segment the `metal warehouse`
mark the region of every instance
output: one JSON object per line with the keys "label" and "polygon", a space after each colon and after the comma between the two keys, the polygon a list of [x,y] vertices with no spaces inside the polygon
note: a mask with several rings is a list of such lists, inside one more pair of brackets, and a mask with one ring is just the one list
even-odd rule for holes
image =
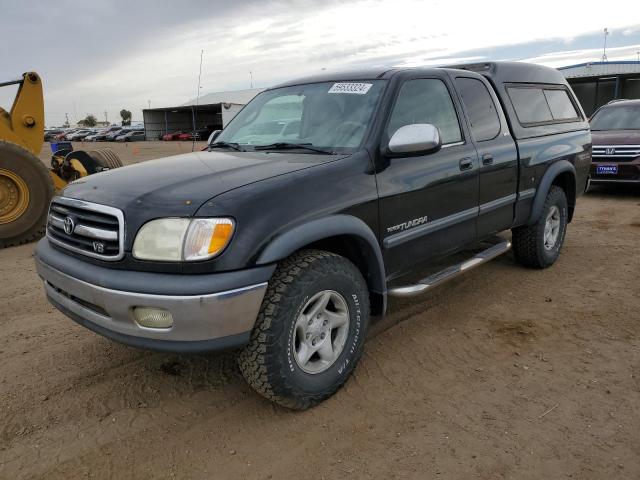
{"label": "metal warehouse", "polygon": [[143,114],[146,138],[150,140],[157,139],[166,133],[179,131],[188,132],[195,130],[208,128],[215,129],[222,129],[239,112],[241,108],[263,90],[261,89],[248,89],[235,91],[210,93],[203,96],[198,99],[179,106],[144,109]]}
{"label": "metal warehouse", "polygon": [[593,62],[580,64],[559,68],[571,86],[579,100],[585,112],[589,116],[599,107],[614,99],[640,99],[640,61],[613,61],[611,62]]}

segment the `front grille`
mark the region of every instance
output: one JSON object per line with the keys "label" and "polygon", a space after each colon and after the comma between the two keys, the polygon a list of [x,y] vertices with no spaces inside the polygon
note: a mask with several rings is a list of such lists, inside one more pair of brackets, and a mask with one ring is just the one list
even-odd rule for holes
{"label": "front grille", "polygon": [[74,199],[59,197],[52,201],[49,211],[47,230],[47,236],[50,241],[66,249],[95,258],[106,260],[118,260],[122,258],[124,253],[124,218],[122,212],[115,208]]}
{"label": "front grille", "polygon": [[594,161],[601,162],[605,161],[618,162],[632,162],[635,158],[640,156],[640,145],[594,145],[592,148],[592,156]]}

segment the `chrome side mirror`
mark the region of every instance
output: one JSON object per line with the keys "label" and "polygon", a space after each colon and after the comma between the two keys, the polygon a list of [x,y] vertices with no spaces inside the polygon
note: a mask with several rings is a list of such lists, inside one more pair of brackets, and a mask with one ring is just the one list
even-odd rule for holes
{"label": "chrome side mirror", "polygon": [[425,154],[434,152],[440,149],[442,145],[441,138],[437,127],[431,124],[410,124],[399,128],[392,136],[387,147],[387,153],[391,156],[399,156],[411,154]]}
{"label": "chrome side mirror", "polygon": [[209,145],[214,142],[217,137],[221,132],[223,130],[214,130],[210,135],[208,138],[207,143],[207,145]]}

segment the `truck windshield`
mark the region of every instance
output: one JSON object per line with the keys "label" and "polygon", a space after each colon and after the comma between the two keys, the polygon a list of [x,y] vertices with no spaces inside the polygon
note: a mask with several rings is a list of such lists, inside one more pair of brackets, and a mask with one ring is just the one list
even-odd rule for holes
{"label": "truck windshield", "polygon": [[[232,144],[248,150],[263,150],[287,148],[296,148],[294,144],[301,144],[301,152],[314,154],[322,150],[345,152],[353,151],[361,145],[386,81],[380,80],[367,80],[365,81],[313,83],[279,88],[263,92],[254,98],[227,126],[215,140],[222,146]],[[304,147],[315,147],[315,151]]]}
{"label": "truck windshield", "polygon": [[591,130],[640,130],[640,106],[616,106],[614,107],[606,107],[599,110],[590,120]]}

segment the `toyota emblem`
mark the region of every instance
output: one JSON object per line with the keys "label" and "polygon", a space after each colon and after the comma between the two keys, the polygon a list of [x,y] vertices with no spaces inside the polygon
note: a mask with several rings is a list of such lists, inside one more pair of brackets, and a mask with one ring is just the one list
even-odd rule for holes
{"label": "toyota emblem", "polygon": [[71,217],[66,217],[64,221],[64,230],[67,235],[71,235],[74,231],[75,227],[75,223]]}

